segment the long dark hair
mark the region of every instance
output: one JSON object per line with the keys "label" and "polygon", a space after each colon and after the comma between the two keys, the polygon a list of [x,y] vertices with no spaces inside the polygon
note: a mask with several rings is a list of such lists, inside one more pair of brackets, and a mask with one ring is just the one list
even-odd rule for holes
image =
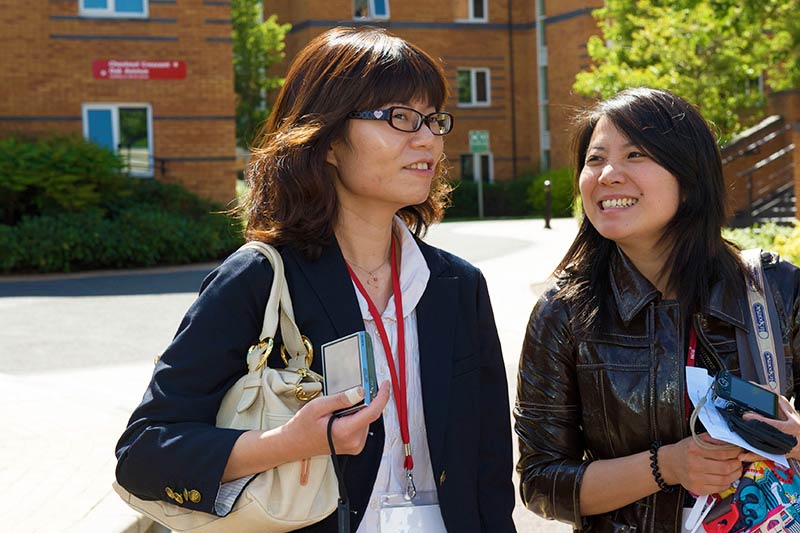
{"label": "long dark hair", "polygon": [[[352,112],[375,109],[390,102],[404,102],[421,99],[440,111],[448,97],[447,83],[440,64],[421,49],[378,28],[340,28],[328,31],[315,38],[298,54],[291,67],[264,129],[247,174],[250,190],[240,210],[247,218],[246,238],[278,244],[291,243],[311,258],[318,257],[323,247],[331,242],[339,208],[333,177],[334,168],[326,163],[326,154],[332,142],[344,137],[347,115]],[[443,156],[437,165],[429,196],[425,202],[401,209],[398,214],[416,235],[423,234],[430,224],[441,220],[449,198],[450,187],[445,179],[446,161]]]}
{"label": "long dark hair", "polygon": [[[711,284],[722,279],[731,286],[743,290],[745,268],[734,245],[722,237],[721,230],[727,220],[727,200],[720,153],[713,134],[707,122],[693,106],[678,96],[667,91],[644,88],[626,89],[606,100],[600,102],[578,117],[572,146],[576,185],[584,165],[591,137],[600,118],[605,117],[634,144],[677,178],[681,197],[677,211],[666,227],[661,243],[670,251],[661,273],[666,281],[667,289],[677,294],[683,317],[702,310],[709,300]],[[556,270],[556,276],[564,278],[565,288],[561,296],[578,303],[578,323],[588,327],[596,316],[603,316],[608,308],[606,300],[609,284],[609,263],[617,244],[601,235],[584,215],[577,236]]]}

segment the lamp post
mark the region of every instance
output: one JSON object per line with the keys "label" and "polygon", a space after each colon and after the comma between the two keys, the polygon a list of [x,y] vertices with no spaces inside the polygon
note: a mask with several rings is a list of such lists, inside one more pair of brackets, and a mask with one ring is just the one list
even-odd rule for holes
{"label": "lamp post", "polygon": [[551,215],[551,180],[544,180],[545,201],[544,208],[545,229],[551,229],[550,223]]}

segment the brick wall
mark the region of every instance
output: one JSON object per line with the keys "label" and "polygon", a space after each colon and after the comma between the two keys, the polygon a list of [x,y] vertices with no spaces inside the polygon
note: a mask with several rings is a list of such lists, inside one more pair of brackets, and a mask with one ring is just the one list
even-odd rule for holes
{"label": "brick wall", "polygon": [[[423,0],[390,1],[390,18],[384,21],[376,20],[370,24],[386,27],[390,32],[414,43],[441,60],[453,95],[446,108],[456,116],[456,130],[446,138],[445,148],[452,165],[451,177],[461,177],[460,156],[469,152],[468,131],[473,130],[489,130],[490,147],[494,160],[494,176],[497,181],[506,180],[529,170],[538,172],[540,165],[538,92],[537,81],[535,4],[533,0],[511,2],[511,31],[509,27],[509,0],[491,0],[487,2],[487,23],[459,22],[467,16],[465,0],[445,0],[438,2]],[[588,36],[597,31],[590,9],[602,5],[602,1],[546,0],[546,15],[555,20],[548,26],[558,38],[548,46],[549,61],[548,80],[550,109],[551,159],[553,168],[569,164],[566,130],[568,118],[574,113],[575,107],[585,105],[586,101],[572,94],[571,87],[575,74],[588,64],[585,47]],[[293,23],[294,29],[287,37],[286,60],[282,68],[284,73],[293,57],[313,37],[336,25],[358,25],[364,22],[353,20],[353,0],[265,0],[265,13],[277,13],[280,21]],[[456,75],[458,68],[490,68],[491,104],[486,107],[460,107],[457,100]]]}
{"label": "brick wall", "polygon": [[[36,2],[16,2],[3,8],[0,23],[0,64],[4,74],[4,83],[0,84],[0,133],[19,131],[40,134],[54,131],[80,134],[82,130],[82,103],[147,103],[152,109],[152,154],[166,165],[165,176],[156,164],[155,177],[183,184],[198,194],[222,203],[233,199],[235,192],[235,134],[230,5],[200,0],[164,0],[149,3],[149,17],[143,20],[86,18],[79,16],[79,0],[43,0]],[[104,80],[92,78],[92,61],[103,59],[132,60],[176,60],[185,62],[188,71],[184,80]]]}

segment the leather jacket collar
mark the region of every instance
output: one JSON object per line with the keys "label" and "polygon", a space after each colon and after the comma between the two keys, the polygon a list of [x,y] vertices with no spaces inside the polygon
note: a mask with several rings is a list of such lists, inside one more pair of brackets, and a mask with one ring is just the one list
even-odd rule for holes
{"label": "leather jacket collar", "polygon": [[[626,325],[652,300],[660,298],[660,292],[636,268],[630,260],[617,246],[616,251],[611,258],[609,271],[611,288],[620,317]],[[726,290],[726,284],[723,280],[712,284],[709,301],[704,310],[705,314],[712,316],[748,332],[745,316],[747,300],[740,297],[730,290]]]}

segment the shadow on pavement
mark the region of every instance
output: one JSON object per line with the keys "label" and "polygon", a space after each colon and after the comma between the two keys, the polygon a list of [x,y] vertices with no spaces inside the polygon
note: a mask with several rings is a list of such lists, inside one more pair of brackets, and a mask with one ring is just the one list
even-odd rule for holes
{"label": "shadow on pavement", "polygon": [[79,277],[67,277],[14,280],[8,281],[0,280],[0,298],[7,297],[62,297],[139,295],[185,293],[197,293],[204,278],[216,265],[205,264],[191,267],[183,267],[178,270],[166,272],[160,271],[142,271],[133,273],[115,274],[104,273],[79,275]]}

